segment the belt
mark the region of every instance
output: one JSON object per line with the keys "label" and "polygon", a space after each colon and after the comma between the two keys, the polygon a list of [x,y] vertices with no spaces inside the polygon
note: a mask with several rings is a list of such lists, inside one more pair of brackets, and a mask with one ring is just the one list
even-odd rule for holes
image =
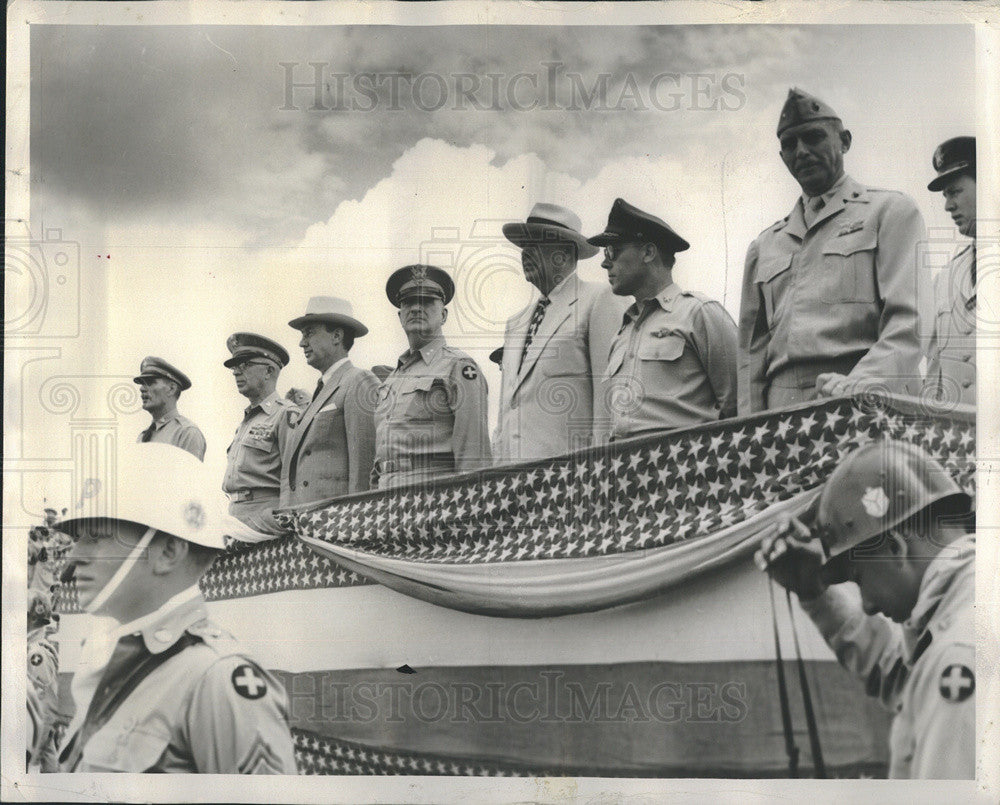
{"label": "belt", "polygon": [[280,490],[277,488],[248,488],[226,493],[231,503],[239,503],[265,500],[270,499],[278,499]]}
{"label": "belt", "polygon": [[391,473],[433,468],[438,469],[454,469],[454,454],[450,452],[445,453],[417,454],[403,458],[376,461],[376,467],[378,472],[383,475]]}

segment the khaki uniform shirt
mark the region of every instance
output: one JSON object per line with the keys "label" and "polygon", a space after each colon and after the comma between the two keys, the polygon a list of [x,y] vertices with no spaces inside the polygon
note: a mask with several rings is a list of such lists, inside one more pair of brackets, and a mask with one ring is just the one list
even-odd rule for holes
{"label": "khaki uniform shirt", "polygon": [[683,291],[672,282],[654,298],[633,304],[625,312],[621,328],[611,347],[606,383],[611,417],[611,438],[615,439],[660,430],[682,427],[734,416],[736,412],[736,376],[737,332],[735,323],[720,304],[697,293]]}
{"label": "khaki uniform shirt", "polygon": [[203,461],[206,448],[206,444],[203,434],[195,423],[175,411],[173,414],[155,421],[145,430],[140,433],[136,441],[142,443],[144,434],[150,433],[150,438],[145,441],[166,443],[180,447]]}
{"label": "khaki uniform shirt", "polygon": [[273,392],[258,404],[249,406],[244,410],[244,419],[236,430],[234,438],[227,451],[227,467],[223,482],[223,490],[230,498],[229,513],[256,529],[268,533],[276,533],[279,529],[270,512],[277,507],[280,493],[281,458],[287,431],[286,410],[293,407],[290,403]]}
{"label": "khaki uniform shirt", "polygon": [[918,394],[920,351],[916,326],[916,269],[919,243],[926,238],[923,220],[912,200],[901,193],[865,187],[847,176],[823,197],[828,200],[811,225],[806,226],[801,198],[788,216],[762,232],[747,250],[739,327],[739,411],[741,415],[814,399],[817,375],[827,372],[841,373],[853,380],[866,380],[897,393]]}
{"label": "khaki uniform shirt", "polygon": [[287,695],[278,680],[247,657],[233,638],[208,621],[203,600],[199,595],[143,627],[139,633],[120,637],[79,728],[68,736],[60,754],[61,772],[187,772],[231,774],[296,774],[292,737],[289,732]]}
{"label": "khaki uniform shirt", "polygon": [[968,245],[955,255],[944,270],[935,278],[934,287],[935,318],[932,337],[928,351],[927,392],[940,402],[958,403],[976,405],[976,289],[973,277],[976,264],[976,249],[974,243]]}
{"label": "khaki uniform shirt", "polygon": [[970,535],[949,545],[928,565],[911,618],[901,626],[880,615],[867,617],[862,609],[856,587],[849,584],[836,585],[814,600],[800,602],[844,667],[864,680],[867,692],[896,714],[890,734],[890,778],[971,779],[975,776],[975,725],[974,538]]}
{"label": "khaki uniform shirt", "polygon": [[381,386],[375,416],[376,438],[376,461],[373,473],[381,489],[445,473],[475,470],[492,463],[487,422],[487,384],[478,365],[469,355],[446,344],[443,337],[438,337],[415,352],[408,350],[400,357],[396,368]]}

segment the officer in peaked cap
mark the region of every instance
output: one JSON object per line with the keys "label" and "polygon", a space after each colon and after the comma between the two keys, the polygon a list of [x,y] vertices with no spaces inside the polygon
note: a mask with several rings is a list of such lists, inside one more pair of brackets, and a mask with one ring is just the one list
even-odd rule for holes
{"label": "officer in peaked cap", "polygon": [[863,186],[844,172],[844,156],[853,143],[851,135],[830,105],[794,87],[781,110],[777,129],[781,159],[802,190],[789,215],[764,230],[747,249],[739,326],[739,411],[743,414],[795,404],[823,396],[839,396],[874,384],[914,395],[919,389],[919,349],[916,324],[916,248],[925,235],[924,223],[913,201],[901,193]]}
{"label": "officer in peaked cap", "polygon": [[230,635],[208,619],[199,583],[224,545],[226,521],[216,483],[198,460],[173,446],[153,443],[126,446],[113,478],[87,479],[83,496],[84,510],[60,524],[76,541],[67,559],[81,608],[97,617],[81,649],[71,688],[76,711],[60,749],[61,772],[110,772],[295,773],[286,694],[278,680],[255,662]]}
{"label": "officer in peaked cap", "polygon": [[402,267],[390,276],[386,286],[387,298],[399,311],[399,318],[410,345],[381,386],[375,416],[376,438],[376,458],[373,477],[380,489],[410,483],[446,473],[474,470],[490,464],[491,458],[487,424],[487,385],[479,366],[467,353],[447,345],[441,330],[449,312],[445,306],[454,296],[454,282],[441,268],[420,264]]}
{"label": "officer in peaked cap", "polygon": [[151,425],[139,434],[137,441],[172,444],[189,452],[200,460],[204,459],[206,444],[204,436],[196,424],[177,411],[177,403],[181,392],[190,388],[192,384],[185,374],[161,358],[149,356],[142,360],[139,375],[133,379],[140,388],[142,406],[152,417]]}
{"label": "officer in peaked cap", "polygon": [[972,240],[960,248],[934,280],[934,324],[927,357],[926,393],[941,403],[959,403],[975,405],[976,401],[976,232],[976,142],[974,137],[963,136],[950,139],[941,144],[933,153],[932,164],[937,174],[928,186],[928,190],[942,193],[945,200],[945,209],[951,216],[960,234]]}
{"label": "officer in peaked cap", "polygon": [[798,596],[801,605],[845,667],[864,682],[867,692],[896,714],[891,733],[889,778],[973,779],[975,772],[975,645],[974,600],[975,544],[969,498],[937,460],[912,444],[887,440],[866,445],[852,452],[836,467],[823,487],[813,516],[799,520],[784,516],[773,533],[764,539],[755,561],[777,581]]}
{"label": "officer in peaked cap", "polygon": [[239,332],[230,336],[225,343],[232,356],[223,362],[233,373],[238,392],[250,401],[227,452],[227,465],[222,487],[229,499],[229,513],[260,534],[276,535],[282,532],[273,517],[273,510],[279,506],[282,455],[287,433],[285,412],[293,405],[277,394],[276,387],[279,372],[289,363],[289,355],[286,349],[274,340],[254,333]]}
{"label": "officer in peaked cap", "polygon": [[606,398],[612,400],[610,437],[615,439],[706,422],[736,414],[736,325],[720,303],[697,293],[682,290],[672,279],[675,253],[688,249],[690,244],[661,219],[618,198],[614,201],[605,230],[588,241],[604,248],[603,268],[607,271],[611,289],[617,296],[632,296],[635,302],[625,311],[618,334],[612,343],[606,378],[610,388]]}

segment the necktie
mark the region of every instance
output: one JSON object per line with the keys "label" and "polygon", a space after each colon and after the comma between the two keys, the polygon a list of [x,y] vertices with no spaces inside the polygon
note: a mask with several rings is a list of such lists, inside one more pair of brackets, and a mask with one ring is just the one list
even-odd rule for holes
{"label": "necktie", "polygon": [[807,207],[806,222],[808,226],[812,226],[821,211],[825,206],[825,200],[821,197],[818,197],[811,199]]}
{"label": "necktie", "polygon": [[146,429],[141,433],[141,442],[149,442],[152,436],[155,429],[155,422]]}
{"label": "necktie", "polygon": [[529,347],[544,317],[545,310],[550,302],[548,297],[543,296],[539,299],[529,324],[519,364],[519,370],[522,365]]}
{"label": "necktie", "polygon": [[324,385],[322,377],[321,377],[318,382],[315,390],[312,396],[312,399],[314,402],[319,395]]}

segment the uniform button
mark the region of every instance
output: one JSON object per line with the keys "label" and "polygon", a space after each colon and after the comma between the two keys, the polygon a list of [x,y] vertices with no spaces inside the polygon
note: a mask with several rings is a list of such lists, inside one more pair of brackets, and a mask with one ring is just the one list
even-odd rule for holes
{"label": "uniform button", "polygon": [[296,485],[293,481],[293,483],[290,483],[290,488],[293,492],[296,488]]}
{"label": "uniform button", "polygon": [[307,450],[303,452],[303,456],[306,457],[307,457],[312,454],[310,450]]}
{"label": "uniform button", "polygon": [[967,379],[962,381],[962,387],[965,388],[969,388],[973,382],[969,379]]}
{"label": "uniform button", "polygon": [[518,400],[513,400],[510,406],[512,410],[517,409],[518,407]]}
{"label": "uniform button", "polygon": [[303,481],[302,484],[303,488],[308,487],[309,483],[308,481]]}
{"label": "uniform button", "polygon": [[962,360],[966,362],[970,361],[972,357],[972,353],[966,353],[962,355]]}

